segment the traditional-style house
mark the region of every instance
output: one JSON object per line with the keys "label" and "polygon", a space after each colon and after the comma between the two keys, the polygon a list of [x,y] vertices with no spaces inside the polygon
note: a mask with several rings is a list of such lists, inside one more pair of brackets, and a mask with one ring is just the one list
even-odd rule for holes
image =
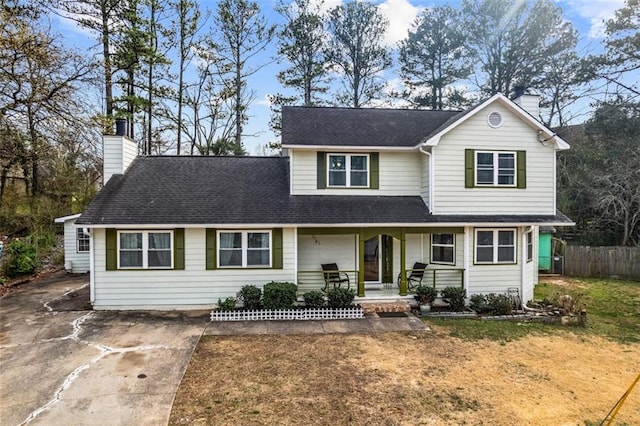
{"label": "traditional-style house", "polygon": [[135,143],[120,131],[118,135],[105,137],[105,186],[75,223],[90,232],[91,300],[95,309],[183,309],[212,307],[221,298],[232,296],[246,283],[261,286],[270,281],[296,282],[301,293],[326,287],[322,266],[335,263],[359,298],[377,300],[413,299],[406,283],[416,262],[427,264],[422,283],[439,287],[454,285],[465,287],[467,294],[516,292],[524,302],[532,298],[538,270],[538,233],[540,226],[565,226],[573,223],[556,209],[556,153],[570,146],[538,121],[538,97],[523,94],[514,102],[499,94],[466,111],[444,111],[294,107],[283,107],[282,157],[135,156]]}

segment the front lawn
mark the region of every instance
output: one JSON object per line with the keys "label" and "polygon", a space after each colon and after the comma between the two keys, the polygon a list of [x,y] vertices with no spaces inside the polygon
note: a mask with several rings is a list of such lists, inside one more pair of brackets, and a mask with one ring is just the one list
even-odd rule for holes
{"label": "front lawn", "polygon": [[[621,282],[610,284],[596,280],[567,280],[563,283],[549,282],[537,289],[537,297],[565,288],[586,290],[590,302],[607,301],[596,308],[587,306],[591,323],[587,329],[536,324],[461,320],[427,321],[434,330],[425,332],[342,335],[205,336],[200,340],[176,397],[169,424],[222,425],[254,424],[269,425],[328,425],[357,424],[386,425],[522,425],[598,424],[624,392],[640,370],[640,346],[637,329],[634,336],[631,316],[617,311],[620,306],[632,307],[638,327],[639,283]],[[640,424],[640,389],[635,389],[616,417],[616,424]],[[601,286],[611,288],[613,292],[603,292]]]}
{"label": "front lawn", "polygon": [[623,342],[640,342],[640,282],[635,281],[608,279],[594,279],[560,278],[541,282],[535,289],[535,299],[542,299],[553,296],[554,293],[567,294],[582,298],[588,313],[589,322],[586,332]]}

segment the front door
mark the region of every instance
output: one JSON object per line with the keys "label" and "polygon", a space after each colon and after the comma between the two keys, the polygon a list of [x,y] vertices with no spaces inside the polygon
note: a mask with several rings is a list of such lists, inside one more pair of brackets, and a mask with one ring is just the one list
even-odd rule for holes
{"label": "front door", "polygon": [[373,236],[364,242],[364,278],[365,282],[381,282],[380,271],[380,235]]}

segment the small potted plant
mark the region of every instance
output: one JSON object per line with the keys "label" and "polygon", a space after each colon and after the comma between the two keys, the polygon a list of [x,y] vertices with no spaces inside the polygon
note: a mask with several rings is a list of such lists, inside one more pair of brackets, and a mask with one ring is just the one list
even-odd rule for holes
{"label": "small potted plant", "polygon": [[433,287],[424,285],[418,285],[415,290],[415,298],[419,305],[421,313],[426,313],[430,312],[432,303],[435,299],[437,295],[437,290]]}

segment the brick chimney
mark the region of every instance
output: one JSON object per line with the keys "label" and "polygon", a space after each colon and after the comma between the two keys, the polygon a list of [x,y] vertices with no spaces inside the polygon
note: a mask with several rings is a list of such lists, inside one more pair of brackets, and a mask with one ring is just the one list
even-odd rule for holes
{"label": "brick chimney", "polygon": [[514,89],[514,95],[513,102],[518,105],[531,115],[537,120],[541,120],[540,119],[539,96],[534,94],[527,93],[526,87],[522,86],[516,86]]}
{"label": "brick chimney", "polygon": [[128,136],[127,132],[128,124],[126,119],[116,119],[116,135],[103,135],[103,185],[107,183],[111,176],[115,174],[123,174],[137,155],[137,144]]}

